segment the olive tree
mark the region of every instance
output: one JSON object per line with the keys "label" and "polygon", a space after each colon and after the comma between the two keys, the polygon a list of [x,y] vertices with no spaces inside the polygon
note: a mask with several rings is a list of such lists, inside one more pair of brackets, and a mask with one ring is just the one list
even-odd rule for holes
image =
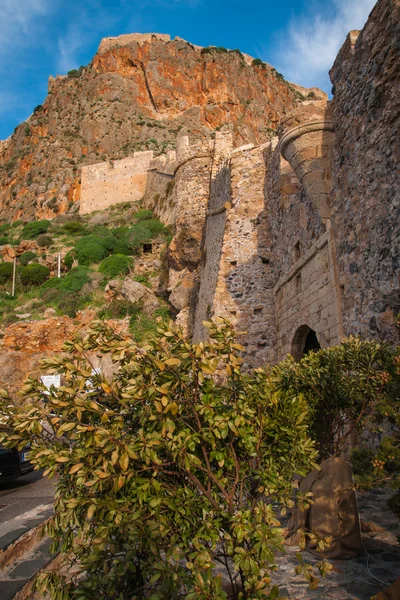
{"label": "olive tree", "polygon": [[[208,325],[211,334],[208,342],[191,343],[173,325],[158,330],[158,337],[142,347],[97,322],[85,338],[66,343],[66,355],[42,361],[47,372],[62,373],[63,385],[46,393],[41,381],[28,380],[22,391],[22,401],[12,403],[4,389],[0,415],[7,424],[7,433],[0,438],[7,446],[31,444],[30,460],[50,478],[57,475],[55,513],[47,529],[63,553],[64,567],[47,575],[42,585],[55,599],[122,599],[149,598],[153,600],[184,598],[189,600],[279,598],[279,591],[270,581],[276,567],[274,555],[283,548],[283,532],[276,512],[292,505],[292,485],[294,474],[304,475],[315,466],[316,453],[307,430],[307,406],[303,396],[272,389],[267,374],[262,369],[248,375],[241,370],[241,345],[236,342],[234,329],[223,320]],[[100,374],[93,373],[90,355],[110,353],[114,362],[114,377],[108,381]]]}

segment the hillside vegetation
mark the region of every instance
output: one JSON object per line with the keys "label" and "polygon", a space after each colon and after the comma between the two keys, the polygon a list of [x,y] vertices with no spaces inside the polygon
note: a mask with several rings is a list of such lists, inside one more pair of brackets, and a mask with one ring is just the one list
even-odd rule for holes
{"label": "hillside vegetation", "polygon": [[[75,317],[78,311],[88,308],[95,309],[99,318],[130,318],[131,329],[141,335],[140,331],[151,326],[154,320],[140,301],[134,302],[107,289],[109,281],[128,279],[138,282],[154,292],[160,292],[159,283],[167,246],[171,238],[171,231],[148,211],[135,204],[124,203],[112,207],[106,211],[93,213],[84,217],[77,215],[64,215],[51,220],[40,220],[27,223],[20,221],[0,226],[0,322],[3,327],[24,319],[42,319],[49,316],[64,316]],[[15,250],[17,257],[16,282],[15,296],[11,296],[13,267],[11,258]],[[160,297],[155,316],[165,316],[168,312],[168,307]],[[60,279],[57,275],[59,254],[61,266]]]}

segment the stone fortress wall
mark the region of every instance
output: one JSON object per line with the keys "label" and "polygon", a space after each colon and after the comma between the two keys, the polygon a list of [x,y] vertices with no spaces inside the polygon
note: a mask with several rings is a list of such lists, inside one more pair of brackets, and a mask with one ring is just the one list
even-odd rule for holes
{"label": "stone fortress wall", "polygon": [[[282,121],[276,138],[261,146],[248,145],[233,149],[230,131],[215,132],[215,140],[190,140],[182,131],[177,138],[177,151],[149,160],[142,189],[143,203],[176,229],[169,251],[169,299],[178,314],[177,320],[194,339],[203,339],[207,335],[201,321],[219,315],[235,320],[242,331],[247,364],[253,367],[275,362],[290,352],[300,358],[311,333],[322,348],[336,344],[346,335],[357,334],[394,343],[396,335],[394,318],[400,311],[399,270],[399,183],[396,168],[396,144],[399,138],[398,103],[399,66],[398,45],[399,1],[378,0],[362,33],[350,32],[330,74],[335,87],[333,101],[305,101]],[[85,207],[87,189],[83,184],[82,196]],[[100,164],[99,172],[110,173]]]}
{"label": "stone fortress wall", "polygon": [[103,210],[117,203],[137,201],[143,197],[146,188],[148,172],[150,163],[153,158],[153,150],[143,152],[135,152],[133,156],[112,162],[104,162],[82,167],[80,214],[91,213],[96,210]]}

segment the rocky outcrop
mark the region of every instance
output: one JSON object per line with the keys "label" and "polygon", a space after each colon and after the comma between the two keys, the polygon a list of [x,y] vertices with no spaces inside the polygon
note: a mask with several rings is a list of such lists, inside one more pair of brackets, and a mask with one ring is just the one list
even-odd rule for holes
{"label": "rocky outcrop", "polygon": [[[6,387],[13,395],[19,390],[24,380],[28,377],[37,377],[48,374],[40,366],[41,359],[53,356],[62,352],[64,342],[71,339],[76,335],[83,335],[96,316],[96,312],[92,310],[86,310],[78,313],[76,318],[62,317],[53,317],[38,321],[31,321],[12,324],[4,330],[2,339],[0,343],[0,387]],[[108,321],[110,325],[116,327],[121,334],[127,332],[128,324],[124,321]],[[101,366],[94,356],[94,367]],[[109,367],[109,361],[105,361],[105,366]]]}
{"label": "rocky outcrop", "polygon": [[135,34],[103,40],[95,57],[89,65],[62,77],[49,78],[49,93],[42,106],[38,106],[28,120],[17,127],[10,139],[0,145],[0,220],[50,218],[73,208],[80,198],[81,166],[124,158],[136,151],[154,150],[155,155],[174,149],[177,132],[182,128],[199,137],[232,123],[235,145],[246,143],[261,143],[267,141],[283,116],[305,98],[307,90],[299,91],[268,65],[255,63],[238,51],[229,51],[219,48],[199,48],[179,38],[172,41],[166,35]]}
{"label": "rocky outcrop", "polygon": [[127,278],[123,280],[110,280],[105,289],[106,297],[109,301],[115,300],[126,300],[133,304],[139,303],[143,308],[144,312],[150,314],[159,307],[159,301],[153,292],[146,286],[132,279]]}

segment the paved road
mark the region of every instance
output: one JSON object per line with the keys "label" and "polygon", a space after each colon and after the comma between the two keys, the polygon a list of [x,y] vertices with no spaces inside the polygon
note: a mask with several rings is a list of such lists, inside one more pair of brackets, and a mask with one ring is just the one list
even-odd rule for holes
{"label": "paved road", "polygon": [[41,522],[51,514],[54,495],[54,480],[50,481],[42,477],[41,472],[32,472],[9,483],[0,485],[0,550],[5,548],[24,532]]}

